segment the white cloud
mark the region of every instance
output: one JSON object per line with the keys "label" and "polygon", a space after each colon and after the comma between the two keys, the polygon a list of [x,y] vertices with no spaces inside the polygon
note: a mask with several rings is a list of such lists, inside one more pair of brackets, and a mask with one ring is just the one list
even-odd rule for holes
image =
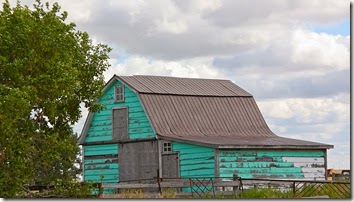
{"label": "white cloud", "polygon": [[267,117],[274,119],[274,118],[293,119],[299,124],[306,124],[310,123],[313,124],[326,123],[330,120],[334,120],[341,123],[347,123],[349,120],[349,114],[350,106],[345,103],[339,102],[335,99],[331,98],[313,98],[309,99],[303,98],[288,98],[286,99],[281,99],[263,100],[257,101],[259,107],[263,114]]}
{"label": "white cloud", "polygon": [[217,57],[214,62],[215,66],[222,68],[224,72],[229,72],[258,80],[267,79],[271,82],[282,79],[286,80],[310,77],[321,76],[335,72],[349,69],[349,58],[350,54],[348,37],[344,37],[339,35],[335,36],[322,33],[321,34],[312,32],[299,27],[291,32],[282,33],[277,39],[267,40],[266,46],[260,46],[257,50],[247,51],[230,56]]}
{"label": "white cloud", "polygon": [[[290,36],[293,30],[299,27],[311,28],[307,23],[332,23],[349,16],[349,4],[348,0],[326,1],[272,1],[251,3],[247,1],[223,1],[219,0],[207,1],[184,1],[160,0],[149,2],[140,0],[132,1],[107,1],[87,0],[76,2],[64,0],[59,2],[63,9],[69,12],[69,21],[73,21],[78,25],[78,29],[87,31],[93,36],[97,37],[100,41],[104,41],[115,47],[123,47],[127,52],[157,59],[185,59],[190,58],[223,55],[232,55],[246,51],[256,50],[267,45],[271,41],[277,40],[282,36]],[[34,1],[24,1],[31,5]]]}
{"label": "white cloud", "polygon": [[131,56],[124,61],[124,63],[116,64],[110,68],[105,74],[106,80],[110,78],[113,74],[122,75],[159,75],[172,76],[183,77],[206,78],[223,78],[216,68],[212,67],[212,58],[197,58],[185,60],[177,61],[150,60],[147,58],[140,56]]}
{"label": "white cloud", "polygon": [[337,70],[341,70],[349,67],[349,49],[346,45],[338,41],[343,41],[343,37],[339,35],[335,36],[323,33],[316,33],[300,29],[297,29],[293,34],[292,39],[290,43],[293,47],[293,52],[291,56],[291,60],[298,68],[303,67],[308,67],[312,66],[312,68],[304,70],[306,72],[311,72],[311,74],[321,74],[325,73],[329,71]]}

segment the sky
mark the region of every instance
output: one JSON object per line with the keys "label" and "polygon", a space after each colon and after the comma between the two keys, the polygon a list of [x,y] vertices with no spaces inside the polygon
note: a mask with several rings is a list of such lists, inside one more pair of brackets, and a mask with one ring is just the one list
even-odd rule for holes
{"label": "sky", "polygon": [[[133,75],[140,74],[185,77],[229,79],[253,95],[270,129],[279,136],[318,142],[335,145],[328,152],[328,168],[350,169],[350,0],[266,0],[236,0],[192,0],[188,1],[166,0],[145,1],[141,0],[122,1],[114,0],[84,0],[80,1],[62,0],[58,4],[69,13],[68,22],[76,23],[77,29],[88,33],[95,43],[104,43],[113,48],[110,57],[111,66],[104,74],[106,82],[114,75]],[[74,126],[74,131],[80,133],[87,115],[87,110],[82,108],[83,116]],[[24,0],[23,3],[30,5],[35,1]]]}

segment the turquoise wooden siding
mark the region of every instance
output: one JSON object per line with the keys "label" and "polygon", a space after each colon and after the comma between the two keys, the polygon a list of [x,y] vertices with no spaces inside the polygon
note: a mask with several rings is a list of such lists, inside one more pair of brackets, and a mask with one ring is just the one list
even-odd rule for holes
{"label": "turquoise wooden siding", "polygon": [[190,144],[175,142],[173,142],[172,146],[174,152],[179,152],[180,156],[180,178],[195,177],[215,177],[215,168],[214,153],[214,149],[206,147],[198,146]]}
{"label": "turquoise wooden siding", "polygon": [[219,150],[219,169],[220,177],[228,177],[232,178],[234,173],[242,178],[268,178],[291,179],[325,179],[325,164],[324,162],[325,152],[321,150],[240,150]]}
{"label": "turquoise wooden siding", "polygon": [[116,103],[114,101],[114,86],[121,85],[120,81],[116,81],[105,93],[100,99],[99,102],[107,107],[98,113],[94,113],[93,119],[89,127],[85,142],[90,142],[112,140],[112,108],[124,107],[128,107],[128,117],[129,123],[128,127],[130,139],[155,137],[153,130],[151,126],[140,102],[138,96],[131,90],[126,85],[124,89],[125,95],[125,101]]}
{"label": "turquoise wooden siding", "polygon": [[[117,154],[118,154],[118,144],[107,144],[105,145],[100,145],[84,146],[84,155],[87,157],[94,157],[94,159],[89,159],[85,158],[83,164],[84,162],[84,181],[92,180],[94,182],[100,182],[111,183],[117,183],[119,179],[118,158]],[[104,155],[114,155],[117,157],[104,157]],[[101,178],[102,175],[105,178]]]}

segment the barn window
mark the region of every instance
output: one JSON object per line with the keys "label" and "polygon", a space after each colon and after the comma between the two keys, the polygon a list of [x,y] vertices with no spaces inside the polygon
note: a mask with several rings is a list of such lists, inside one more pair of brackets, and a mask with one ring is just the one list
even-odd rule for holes
{"label": "barn window", "polygon": [[171,153],[172,151],[172,143],[169,141],[164,141],[163,144],[163,153]]}
{"label": "barn window", "polygon": [[115,102],[123,102],[124,100],[124,86],[122,85],[118,85],[120,86],[115,86]]}

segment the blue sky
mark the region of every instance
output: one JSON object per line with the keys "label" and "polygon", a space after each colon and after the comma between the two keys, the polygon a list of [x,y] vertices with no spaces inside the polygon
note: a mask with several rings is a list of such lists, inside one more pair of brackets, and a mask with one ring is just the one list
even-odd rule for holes
{"label": "blue sky", "polygon": [[339,34],[344,36],[348,36],[350,33],[350,18],[345,18],[347,19],[342,19],[337,21],[336,23],[321,25],[314,25],[313,30],[314,32],[321,33],[323,32],[328,34],[335,35]]}

